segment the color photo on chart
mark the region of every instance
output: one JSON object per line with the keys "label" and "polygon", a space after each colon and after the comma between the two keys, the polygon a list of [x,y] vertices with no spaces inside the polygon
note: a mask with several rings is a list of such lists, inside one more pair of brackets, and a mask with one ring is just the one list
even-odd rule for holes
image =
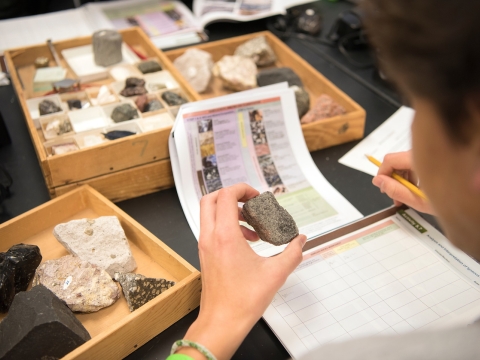
{"label": "color photo on chart", "polygon": [[201,181],[207,189],[208,193],[213,192],[222,188],[222,184],[217,164],[217,160],[215,150],[213,127],[212,119],[208,119],[204,120],[199,120],[197,124],[198,126],[198,131],[199,141],[202,163],[202,169],[203,181]]}

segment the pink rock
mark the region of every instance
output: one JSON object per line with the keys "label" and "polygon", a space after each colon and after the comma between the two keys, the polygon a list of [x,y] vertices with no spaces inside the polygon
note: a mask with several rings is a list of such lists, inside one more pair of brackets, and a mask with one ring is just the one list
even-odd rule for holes
{"label": "pink rock", "polygon": [[328,95],[322,94],[315,102],[314,106],[302,117],[301,122],[302,124],[306,124],[332,117],[339,115],[345,114],[346,112],[345,108],[336,102]]}

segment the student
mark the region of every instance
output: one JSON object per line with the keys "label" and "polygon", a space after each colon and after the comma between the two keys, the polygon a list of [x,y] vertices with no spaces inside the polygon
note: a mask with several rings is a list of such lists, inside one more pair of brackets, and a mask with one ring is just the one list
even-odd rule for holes
{"label": "student", "polygon": [[[416,111],[412,127],[412,151],[387,156],[373,183],[397,202],[403,202],[418,210],[434,213],[453,244],[473,257],[480,259],[480,28],[478,20],[480,13],[480,0],[362,0],[369,37],[377,49],[383,70],[408,99]],[[183,338],[202,345],[218,359],[230,358],[271,301],[274,295],[301,260],[305,236],[301,235],[294,239],[280,255],[270,258],[261,258],[252,251],[246,241],[255,239],[257,235],[238,225],[239,213],[236,201],[243,202],[257,195],[257,191],[243,183],[206,195],[201,202],[201,228],[199,247],[203,289],[199,316]],[[375,337],[322,346],[307,355],[305,359],[480,359],[480,323],[466,327],[430,332],[420,332],[395,336]],[[414,176],[413,169],[420,180],[420,185],[431,203],[426,203],[388,176],[393,171],[405,171],[407,175]],[[194,346],[181,346],[176,351],[180,360],[183,354],[195,359],[204,359],[205,348],[198,350]]]}

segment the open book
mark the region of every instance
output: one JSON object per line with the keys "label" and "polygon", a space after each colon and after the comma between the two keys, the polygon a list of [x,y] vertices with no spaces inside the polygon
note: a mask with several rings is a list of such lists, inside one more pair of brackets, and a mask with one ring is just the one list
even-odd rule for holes
{"label": "open book", "polygon": [[105,2],[88,3],[76,9],[60,11],[52,13],[0,21],[0,53],[7,49],[22,47],[43,43],[48,39],[55,41],[84,36],[88,36],[99,29],[121,29],[133,26],[140,26],[150,37],[152,41],[157,47],[162,49],[196,43],[206,39],[203,29],[207,24],[216,21],[249,21],[285,13],[286,9],[293,6],[308,2],[311,0],[193,0],[194,13],[180,1],[158,0],[118,0]]}
{"label": "open book", "polygon": [[[247,183],[261,192],[268,190],[275,194],[278,201],[293,217],[302,233],[309,239],[315,238],[320,234],[351,222],[363,216],[323,177],[310,156],[301,129],[293,90],[289,89],[287,83],[283,83],[183,105],[180,109],[169,139],[169,147],[175,184],[186,218],[197,240],[199,236],[200,199],[203,195],[227,186],[242,182]],[[275,246],[262,241],[250,243],[254,251],[263,256],[270,256],[281,252],[285,246]]]}
{"label": "open book", "polygon": [[446,238],[411,209],[401,210],[391,208],[325,235],[306,244],[302,262],[289,277],[263,315],[265,320],[294,359],[321,345],[374,335],[378,336],[400,334],[407,332],[439,329],[455,326],[465,326],[474,322],[480,315],[480,265],[464,253],[452,246]]}

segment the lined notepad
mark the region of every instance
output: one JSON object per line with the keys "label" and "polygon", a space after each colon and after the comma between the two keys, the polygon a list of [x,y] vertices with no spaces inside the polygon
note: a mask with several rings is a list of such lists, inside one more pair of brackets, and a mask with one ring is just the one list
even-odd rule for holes
{"label": "lined notepad", "polygon": [[467,324],[474,321],[480,314],[480,290],[479,283],[480,265],[448,243],[444,236],[428,225],[421,222],[419,215],[409,209],[403,216],[399,214],[358,231],[313,249],[305,253],[303,262],[289,277],[265,313],[264,318],[294,359],[322,344],[376,334],[394,334],[434,327]]}

